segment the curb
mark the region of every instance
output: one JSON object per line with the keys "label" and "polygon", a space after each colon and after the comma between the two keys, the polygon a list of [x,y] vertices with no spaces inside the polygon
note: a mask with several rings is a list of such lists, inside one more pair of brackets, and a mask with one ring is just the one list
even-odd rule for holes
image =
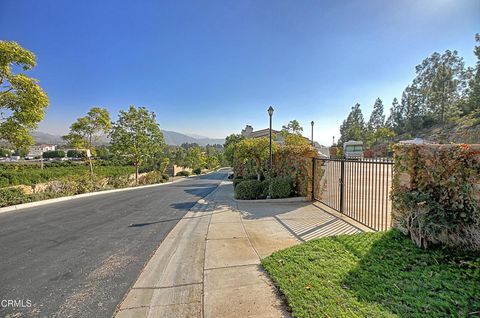
{"label": "curb", "polygon": [[293,198],[288,198],[270,199],[266,199],[248,200],[244,200],[232,198],[235,202],[250,203],[260,203],[258,204],[268,203],[272,204],[273,203],[291,203],[306,202],[310,202],[311,200],[307,197],[291,197]]}

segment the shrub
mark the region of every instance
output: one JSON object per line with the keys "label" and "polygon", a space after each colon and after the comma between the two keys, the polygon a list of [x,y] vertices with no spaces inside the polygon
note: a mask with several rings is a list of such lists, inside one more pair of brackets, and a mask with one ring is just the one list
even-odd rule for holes
{"label": "shrub", "polygon": [[263,189],[262,182],[257,180],[244,180],[237,185],[235,189],[235,197],[236,199],[247,200],[254,200],[260,198],[262,195]]}
{"label": "shrub", "polygon": [[268,197],[269,196],[270,188],[270,180],[268,179],[266,179],[261,182],[261,190],[262,192],[261,197],[264,198]]}
{"label": "shrub", "polygon": [[242,176],[238,176],[233,179],[233,184],[234,188],[241,182],[245,180]]}
{"label": "shrub", "polygon": [[480,152],[472,150],[468,145],[437,146],[423,146],[409,145],[396,147],[395,154],[394,178],[392,195],[393,203],[393,224],[404,233],[409,235],[418,246],[425,248],[437,244],[473,250],[480,250],[480,198],[478,189],[480,177]]}
{"label": "shrub", "polygon": [[74,193],[72,194],[81,194],[95,191],[95,187],[96,181],[92,179],[91,175],[87,174],[82,174],[84,175],[78,175],[68,179],[74,182]]}
{"label": "shrub", "polygon": [[3,188],[5,189],[0,189],[0,207],[3,207],[22,203],[27,202],[28,198],[28,194],[27,196],[21,189],[15,188]]}
{"label": "shrub", "polygon": [[176,173],[176,176],[183,176],[187,177],[190,176],[190,172],[188,171],[180,171]]}
{"label": "shrub", "polygon": [[192,172],[197,175],[200,175],[202,171],[202,169],[200,168],[194,168]]}
{"label": "shrub", "polygon": [[108,178],[108,184],[112,186],[114,188],[122,188],[127,187],[129,183],[128,176],[124,175],[116,175]]}
{"label": "shrub", "polygon": [[293,191],[293,179],[289,177],[276,177],[269,180],[262,181],[262,186],[263,196],[266,197],[270,195],[271,199],[282,198],[286,198],[291,196]]}
{"label": "shrub", "polygon": [[65,152],[62,150],[55,150],[53,151],[49,151],[43,152],[43,158],[64,158],[65,156]]}
{"label": "shrub", "polygon": [[31,202],[36,201],[49,199],[66,195],[61,193],[53,193],[47,192],[43,193],[25,194],[21,189],[15,188],[5,188],[0,190],[0,207],[10,206],[13,205]]}
{"label": "shrub", "polygon": [[152,171],[144,175],[140,180],[140,184],[150,184],[163,183],[169,180],[169,176],[167,174],[163,174],[159,171]]}
{"label": "shrub", "polygon": [[78,150],[68,150],[67,153],[67,157],[74,158],[81,158],[85,156],[83,154],[82,151]]}
{"label": "shrub", "polygon": [[[233,180],[233,184],[235,188],[239,183],[245,180],[258,180],[258,177],[259,176],[251,174],[253,175],[248,175],[244,177],[245,176],[236,176]],[[262,180],[264,179],[262,175],[261,181]]]}

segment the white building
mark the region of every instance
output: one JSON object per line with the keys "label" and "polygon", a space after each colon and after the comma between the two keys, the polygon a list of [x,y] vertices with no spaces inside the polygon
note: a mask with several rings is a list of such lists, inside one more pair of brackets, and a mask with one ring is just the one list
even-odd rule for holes
{"label": "white building", "polygon": [[49,151],[55,151],[56,149],[56,145],[44,144],[38,144],[40,145],[35,145],[30,147],[29,150],[27,157],[28,158],[33,158],[41,156],[44,152]]}

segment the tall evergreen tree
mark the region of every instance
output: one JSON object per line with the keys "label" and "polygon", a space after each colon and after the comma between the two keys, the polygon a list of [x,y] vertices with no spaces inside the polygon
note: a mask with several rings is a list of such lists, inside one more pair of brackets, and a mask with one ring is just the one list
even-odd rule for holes
{"label": "tall evergreen tree", "polygon": [[412,133],[416,131],[422,127],[425,119],[425,115],[422,111],[422,97],[418,89],[414,86],[407,86],[402,95],[400,108],[405,109],[405,131]]}
{"label": "tall evergreen tree", "polygon": [[397,134],[403,132],[403,131],[405,127],[405,118],[406,112],[403,104],[400,104],[397,99],[398,98],[394,98],[391,109],[390,110],[390,114],[387,120],[386,126],[396,132]]}
{"label": "tall evergreen tree", "polygon": [[360,104],[356,103],[352,108],[346,120],[345,119],[340,127],[341,138],[340,136],[339,144],[342,144],[347,141],[352,140],[363,140],[365,136],[365,124],[363,115],[360,108]]}
{"label": "tall evergreen tree", "polygon": [[478,117],[480,117],[480,34],[476,33],[475,38],[477,44],[474,49],[474,53],[477,58],[477,62],[475,71],[475,75],[471,81],[470,87],[471,89],[468,100],[468,112],[475,112]]}
{"label": "tall evergreen tree", "polygon": [[372,112],[369,120],[367,126],[368,131],[370,132],[374,132],[385,125],[385,121],[384,108],[382,100],[379,98],[377,98],[374,104]]}
{"label": "tall evergreen tree", "polygon": [[423,60],[422,63],[416,66],[416,77],[410,86],[415,88],[418,91],[421,102],[421,109],[428,118],[432,118],[435,123],[444,123],[455,117],[458,112],[458,103],[464,96],[467,89],[468,79],[469,73],[465,67],[463,59],[459,56],[457,51],[446,50],[442,55],[436,52],[429,57]]}

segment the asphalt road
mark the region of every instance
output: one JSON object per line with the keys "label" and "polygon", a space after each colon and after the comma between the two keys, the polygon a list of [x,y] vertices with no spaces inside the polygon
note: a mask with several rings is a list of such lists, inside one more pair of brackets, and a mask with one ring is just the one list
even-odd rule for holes
{"label": "asphalt road", "polygon": [[198,200],[214,190],[225,176],[225,171],[187,179],[168,185],[100,195],[36,207],[20,212],[11,212],[0,214],[0,300],[14,300],[23,302],[24,308],[0,307],[0,317],[110,317],[152,254],[174,226]]}

